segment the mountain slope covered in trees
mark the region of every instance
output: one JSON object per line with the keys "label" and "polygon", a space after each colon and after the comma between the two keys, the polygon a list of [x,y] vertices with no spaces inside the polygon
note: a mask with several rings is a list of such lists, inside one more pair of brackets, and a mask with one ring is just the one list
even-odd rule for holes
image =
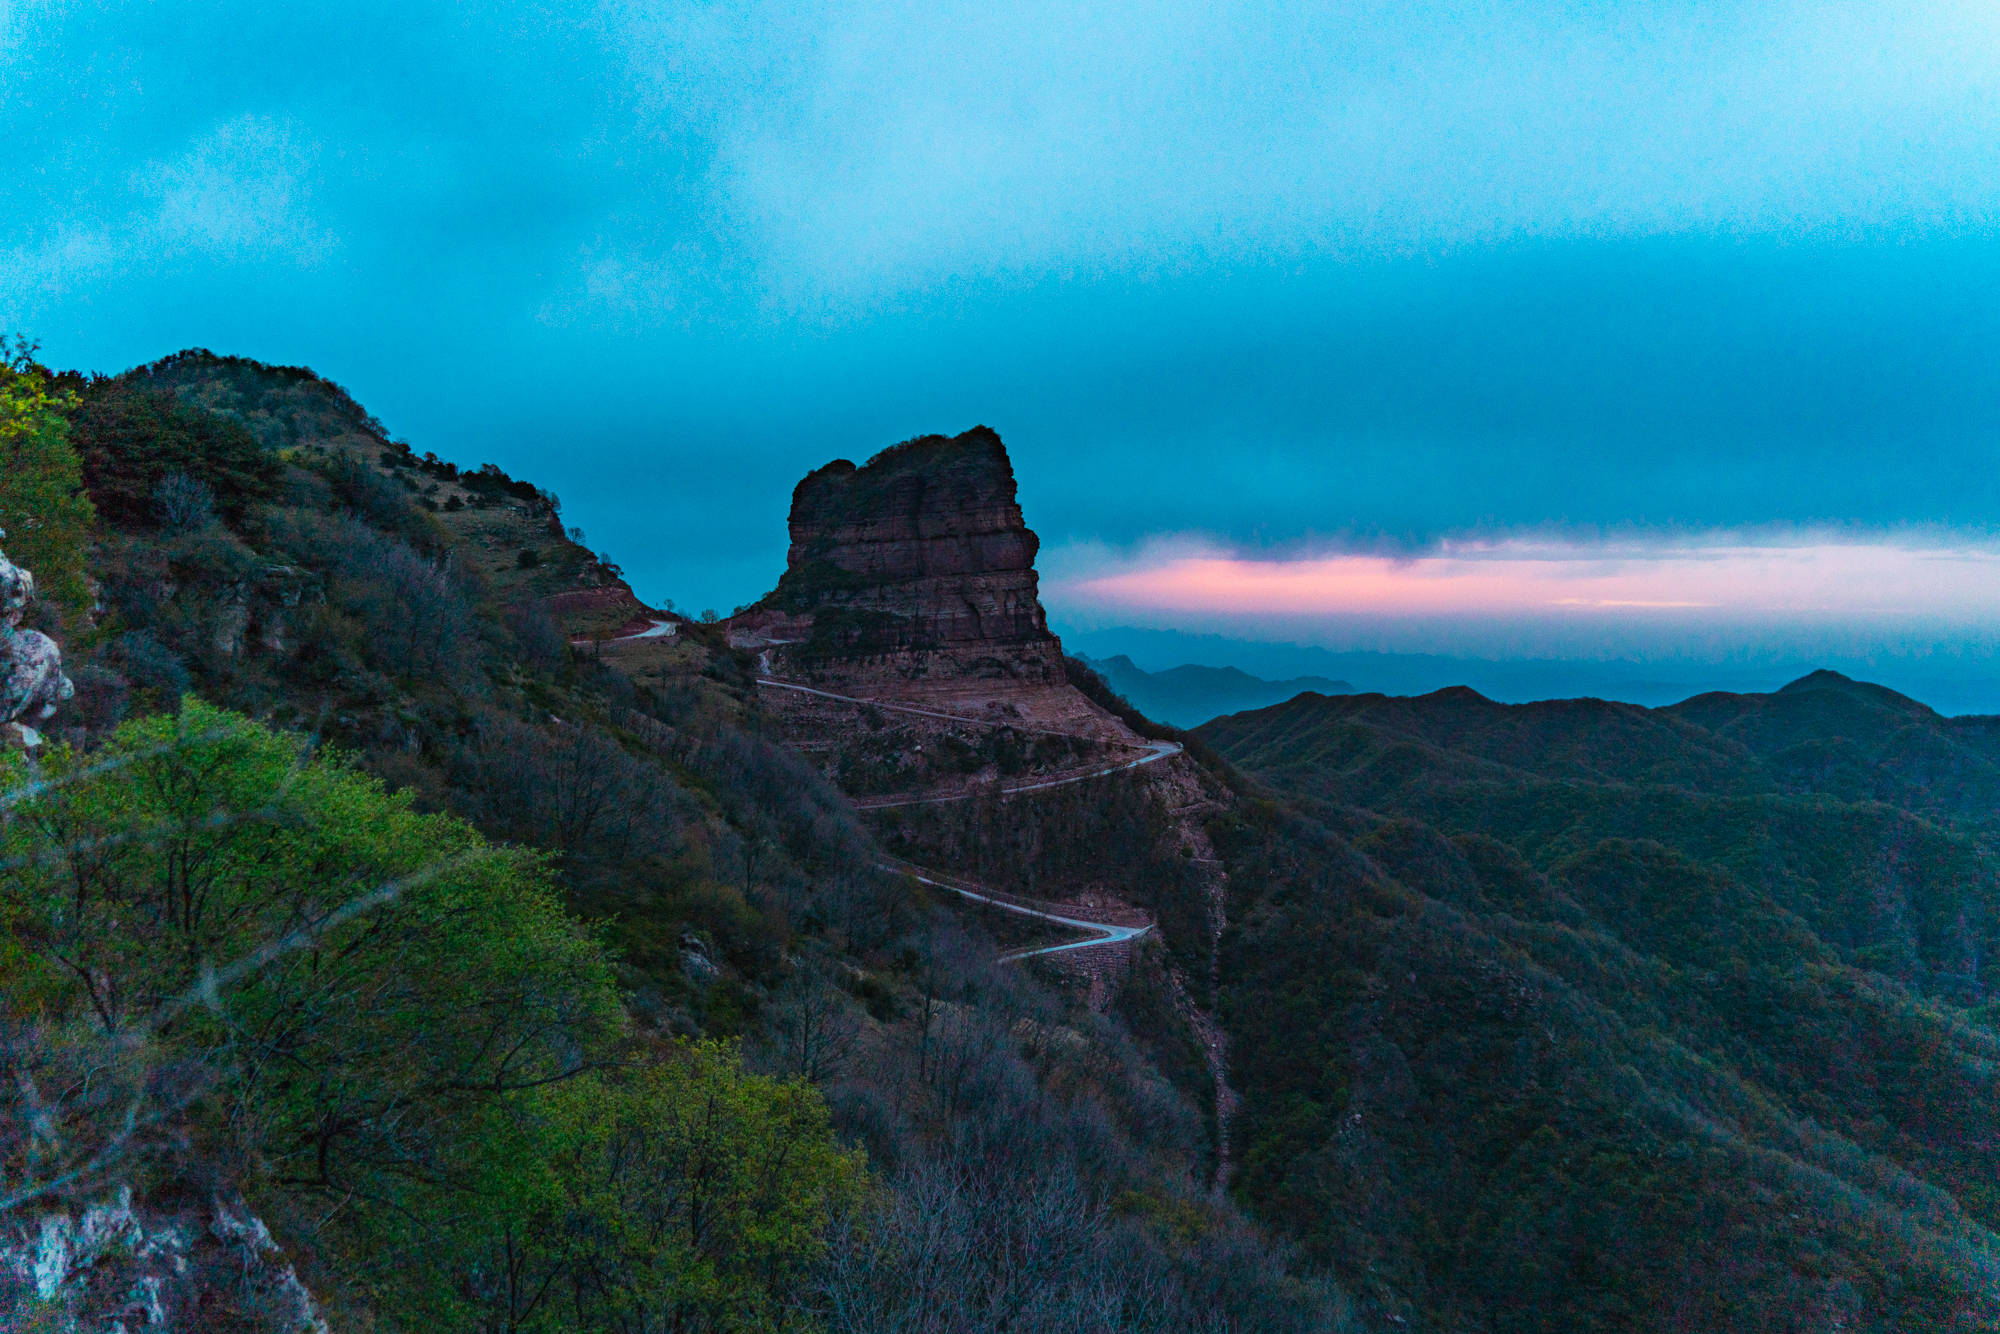
{"label": "mountain slope covered in trees", "polygon": [[[0,765],[0,1310],[53,1319],[75,1293],[113,1303],[134,1248],[107,1250],[94,1279],[46,1298],[3,1259],[34,1253],[40,1220],[131,1190],[152,1219],[261,1217],[336,1329],[1321,1330],[1970,1330],[2000,1327],[2000,1163],[1992,1130],[2000,1052],[1999,728],[1823,672],[1768,695],[1703,695],[1662,710],[1585,700],[1503,707],[1461,688],[1418,698],[1308,694],[1185,736],[1193,801],[1105,776],[1029,798],[885,807],[863,819],[759,697],[757,660],[716,626],[645,606],[532,482],[415,452],[315,374],[192,351],[113,378],[47,375],[15,351],[0,382],[0,525],[44,591],[33,622],[61,640],[78,687],[39,758]],[[1003,964],[984,920],[884,869],[885,851],[935,860],[1019,894],[1085,887],[1143,910],[1155,924],[1102,1013],[1059,977]],[[270,1329],[277,1314],[231,1248],[203,1242],[177,1292],[205,1329]],[[1164,736],[1074,659],[1064,679],[1142,737]],[[1231,1089],[1219,1088],[1189,1001],[1222,1019]]]}
{"label": "mountain slope covered in trees", "polygon": [[1219,972],[1244,1108],[1238,1197],[1341,1271],[1373,1308],[1440,1329],[1987,1329],[1999,1322],[2000,1208],[1994,1128],[2000,888],[1985,797],[1995,755],[1991,719],[1948,719],[1883,689],[1820,672],[1768,696],[1703,696],[1663,710],[1585,700],[1503,707],[1462,689],[1416,698],[1314,697],[1210,723],[1197,734],[1268,787],[1215,831],[1231,872],[1231,923]]}
{"label": "mountain slope covered in trees", "polygon": [[[1343,1326],[1339,1293],[1297,1271],[1213,1189],[1205,1114],[1125,1019],[997,962],[982,928],[892,872],[848,801],[767,732],[750,660],[709,625],[645,607],[544,492],[491,466],[462,467],[398,443],[345,393],[309,371],[190,351],[116,377],[50,376],[17,355],[6,371],[21,428],[6,441],[21,466],[0,477],[0,512],[36,517],[55,494],[75,522],[34,549],[48,597],[33,618],[62,641],[78,695],[51,724],[49,753],[0,773],[7,1080],[0,1081],[0,1222],[30,1255],[39,1222],[131,1189],[150,1218],[191,1217],[192,1201],[256,1211],[337,1329],[1311,1330]],[[199,1328],[276,1328],[227,1272],[228,1256],[184,1283]],[[8,1269],[4,1309],[54,1317],[59,1299],[117,1303],[129,1248],[53,1297]]]}

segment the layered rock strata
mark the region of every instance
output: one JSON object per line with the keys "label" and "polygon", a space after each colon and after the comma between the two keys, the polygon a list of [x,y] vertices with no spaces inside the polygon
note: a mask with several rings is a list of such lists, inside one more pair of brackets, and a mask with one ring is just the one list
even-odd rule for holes
{"label": "layered rock strata", "polygon": [[1011,462],[997,433],[981,426],[956,437],[926,436],[887,449],[860,467],[840,459],[808,475],[793,492],[788,568],[775,591],[739,622],[746,638],[763,634],[785,667],[822,681],[890,676],[912,681],[1002,680],[1054,685],[1064,681],[1060,645],[1047,628],[1034,567],[1039,541],[1022,519]]}

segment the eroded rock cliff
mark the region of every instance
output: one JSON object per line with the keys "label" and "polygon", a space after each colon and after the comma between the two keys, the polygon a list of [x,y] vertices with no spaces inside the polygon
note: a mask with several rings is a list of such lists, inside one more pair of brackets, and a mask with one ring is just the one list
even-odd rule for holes
{"label": "eroded rock cliff", "polygon": [[788,568],[776,589],[745,622],[753,627],[761,617],[786,665],[815,676],[892,675],[911,680],[1006,679],[1052,684],[1063,681],[1060,649],[1040,607],[1034,561],[1040,543],[1021,516],[1012,466],[998,434],[982,426],[955,437],[923,436],[883,451],[860,467],[840,459],[808,475],[793,492]]}

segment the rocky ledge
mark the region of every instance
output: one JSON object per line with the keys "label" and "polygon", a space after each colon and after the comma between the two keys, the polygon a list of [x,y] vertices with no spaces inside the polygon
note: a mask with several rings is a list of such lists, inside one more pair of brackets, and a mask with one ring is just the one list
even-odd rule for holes
{"label": "rocky ledge", "polygon": [[234,1331],[244,1334],[330,1334],[328,1323],[267,1230],[240,1197],[213,1196],[204,1206],[188,1200],[174,1206],[136,1204],[131,1187],[123,1186],[105,1200],[82,1207],[19,1211],[0,1219],[0,1329],[130,1334],[139,1330]]}
{"label": "rocky ledge", "polygon": [[983,426],[954,437],[924,436],[887,449],[860,467],[840,459],[809,474],[793,491],[788,567],[776,590],[739,621],[747,636],[763,632],[787,668],[821,679],[892,675],[910,680],[1003,679],[1053,684],[1063,681],[1061,651],[1040,607],[1034,561],[1040,543],[1021,516],[1012,466],[998,434]]}
{"label": "rocky ledge", "polygon": [[34,581],[29,572],[14,565],[0,551],[0,742],[32,746],[40,743],[34,726],[54,714],[58,705],[73,696],[74,688],[63,672],[60,651],[54,642],[39,632],[20,628],[20,620],[34,596]]}

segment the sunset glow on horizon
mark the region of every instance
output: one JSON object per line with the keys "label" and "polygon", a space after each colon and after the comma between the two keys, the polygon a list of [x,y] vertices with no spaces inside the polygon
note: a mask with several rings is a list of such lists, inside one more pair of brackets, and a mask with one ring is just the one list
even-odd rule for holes
{"label": "sunset glow on horizon", "polygon": [[1114,570],[1055,580],[1053,594],[1102,611],[1238,616],[1511,619],[1566,617],[1857,622],[1914,619],[1969,623],[1992,620],[2000,602],[2000,549],[1961,540],[1857,541],[1818,535],[1761,543],[1731,533],[1668,543],[1511,540],[1445,543],[1431,553],[1410,557],[1341,551],[1286,559],[1169,547],[1143,551]]}

